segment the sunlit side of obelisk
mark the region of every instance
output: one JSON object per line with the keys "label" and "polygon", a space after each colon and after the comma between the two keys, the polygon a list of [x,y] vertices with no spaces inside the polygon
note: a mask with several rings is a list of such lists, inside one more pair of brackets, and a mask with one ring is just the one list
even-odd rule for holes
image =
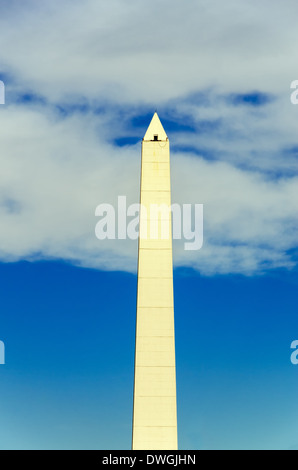
{"label": "sunlit side of obelisk", "polygon": [[[135,366],[133,429],[132,449],[137,450],[177,450],[176,374],[175,355],[173,288],[172,242],[171,212],[167,221],[169,225],[169,236],[165,237],[161,229],[161,214],[154,221],[150,215],[150,208],[154,205],[165,205],[169,208],[171,204],[170,165],[170,154],[169,141],[156,112],[142,142],[141,199],[140,230],[141,234],[139,238],[137,312]],[[159,218],[158,235],[153,236],[151,229]]]}

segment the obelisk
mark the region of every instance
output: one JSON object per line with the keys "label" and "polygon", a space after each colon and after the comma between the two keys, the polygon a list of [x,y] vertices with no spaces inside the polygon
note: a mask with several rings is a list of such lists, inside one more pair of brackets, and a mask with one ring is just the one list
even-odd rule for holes
{"label": "obelisk", "polygon": [[[169,140],[156,112],[143,139],[142,145],[140,230],[138,260],[137,322],[136,329],[135,369],[134,392],[133,431],[132,446],[133,450],[177,450],[176,373],[175,356],[172,244],[170,166],[170,153]],[[162,206],[168,208],[168,218],[162,210],[156,217],[151,207]],[[161,227],[168,226],[168,235]]]}

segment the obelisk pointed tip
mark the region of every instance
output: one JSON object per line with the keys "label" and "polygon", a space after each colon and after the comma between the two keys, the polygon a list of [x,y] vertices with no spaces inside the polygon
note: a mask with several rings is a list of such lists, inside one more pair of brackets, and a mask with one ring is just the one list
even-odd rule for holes
{"label": "obelisk pointed tip", "polygon": [[157,112],[155,112],[143,140],[148,141],[167,141],[168,139],[167,135],[162,125],[158,115]]}

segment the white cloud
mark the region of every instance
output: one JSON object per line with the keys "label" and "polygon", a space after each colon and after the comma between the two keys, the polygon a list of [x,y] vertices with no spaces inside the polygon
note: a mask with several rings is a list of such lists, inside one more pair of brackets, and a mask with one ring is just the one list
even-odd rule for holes
{"label": "white cloud", "polygon": [[[175,246],[175,261],[177,266],[191,266],[205,274],[236,272],[250,274],[276,267],[292,268],[294,260],[290,253],[297,247],[297,155],[290,149],[297,148],[298,108],[290,103],[290,83],[296,78],[295,57],[297,3],[289,0],[282,5],[278,1],[249,2],[229,0],[223,3],[218,0],[181,2],[168,0],[148,2],[132,0],[127,2],[87,0],[83,2],[66,0],[42,2],[14,0],[0,3],[1,46],[0,58],[4,71],[14,79],[7,84],[6,106],[0,106],[0,259],[6,261],[22,259],[61,258],[95,268],[136,270],[136,243],[125,241],[100,242],[94,237],[95,207],[102,202],[116,202],[118,195],[126,194],[132,203],[139,199],[140,145],[118,148],[112,139],[129,134],[142,138],[141,131],[129,125],[129,117],[137,115],[139,109],[162,108],[164,116],[178,122],[191,122],[196,132],[169,132],[173,148],[172,161],[173,199],[179,202],[205,203],[205,245],[199,252],[184,252],[182,243]],[[273,99],[264,106],[235,105],[228,95],[255,91],[271,94]],[[80,102],[89,104],[87,113],[73,112],[62,117],[55,106]],[[14,103],[15,96],[28,91],[44,97],[48,104]],[[202,92],[203,100],[196,99],[192,93]],[[96,106],[101,107],[101,112],[94,113]]]}
{"label": "white cloud", "polygon": [[295,61],[297,32],[296,23],[297,3],[293,0],[286,0],[282,5],[276,1],[262,1],[229,0],[225,3],[218,0],[199,1],[191,0],[184,2],[169,0],[147,2],[138,0],[123,2],[119,0],[86,1],[52,0],[42,2],[20,0],[12,2],[12,7],[3,8],[0,21],[2,40],[1,54],[3,61],[23,80],[35,89],[56,98],[68,92],[76,92],[93,97],[114,91],[117,100],[145,101],[158,104],[164,100],[213,85],[224,91],[237,91],[262,87],[270,91],[284,91],[296,73]]}

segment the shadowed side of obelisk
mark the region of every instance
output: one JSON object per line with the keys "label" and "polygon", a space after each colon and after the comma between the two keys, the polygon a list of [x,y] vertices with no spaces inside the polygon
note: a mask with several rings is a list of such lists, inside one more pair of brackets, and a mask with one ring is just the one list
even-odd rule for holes
{"label": "shadowed side of obelisk", "polygon": [[[148,450],[177,450],[176,378],[175,359],[172,247],[171,220],[170,154],[169,141],[156,112],[142,142],[141,199],[140,229],[142,233],[139,240],[138,283],[134,396],[133,431],[133,449]],[[168,208],[168,212],[164,211],[153,213],[152,206]],[[165,227],[169,229],[163,231]]]}

